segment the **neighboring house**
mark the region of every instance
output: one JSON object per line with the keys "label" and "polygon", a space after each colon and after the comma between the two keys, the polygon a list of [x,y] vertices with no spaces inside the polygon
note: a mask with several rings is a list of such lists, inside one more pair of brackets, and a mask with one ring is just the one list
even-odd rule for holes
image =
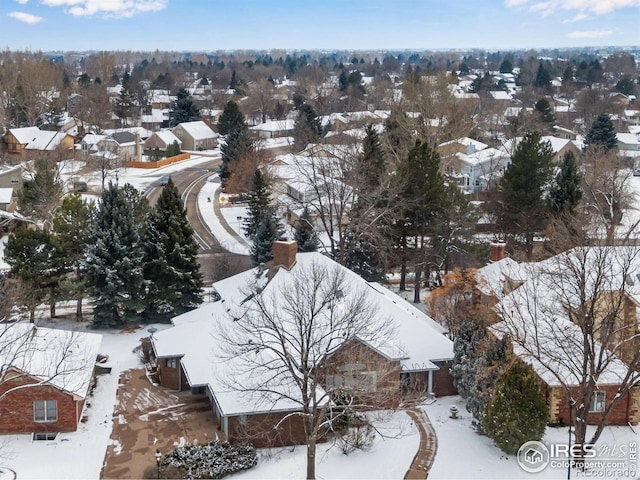
{"label": "neighboring house", "polygon": [[14,193],[14,189],[9,187],[10,188],[4,188],[0,187],[0,210],[9,211],[11,205],[13,201]]}
{"label": "neighboring house", "polygon": [[97,143],[98,154],[105,153],[116,158],[116,157],[123,161],[132,161],[136,159],[137,138],[135,134],[127,131],[119,131],[106,136]]}
{"label": "neighboring house", "polygon": [[172,129],[173,134],[182,141],[182,149],[188,151],[197,151],[214,149],[217,145],[217,138],[220,136],[215,132],[203,121],[194,121],[192,122],[185,122],[178,125]]}
{"label": "neighboring house", "polygon": [[21,164],[13,166],[5,165],[0,165],[0,188],[18,188],[22,185],[23,179],[23,168]]}
{"label": "neighboring house", "polygon": [[617,140],[618,152],[619,156],[632,157],[636,158],[640,157],[640,133],[617,133],[616,136]]}
{"label": "neighboring house", "polygon": [[84,156],[88,156],[98,152],[99,148],[98,143],[103,140],[108,136],[106,135],[102,135],[90,133],[85,135],[80,143],[80,147],[81,151]]}
{"label": "neighboring house", "polygon": [[[582,363],[586,348],[595,355],[597,364],[605,366],[594,372],[595,392],[588,411],[587,424],[596,424],[601,421],[605,410],[615,398],[622,398],[612,409],[607,421],[611,425],[636,424],[640,422],[640,385],[636,384],[627,392],[617,392],[628,373],[633,380],[635,373],[628,366],[637,356],[640,327],[638,323],[640,300],[640,257],[637,247],[578,247],[543,261],[519,264],[504,259],[480,270],[480,277],[488,284],[487,293],[500,299],[494,309],[499,319],[489,329],[498,337],[508,336],[512,340],[513,352],[522,360],[532,366],[540,378],[549,409],[550,423],[568,424],[569,418],[569,395],[579,396],[582,378]],[[584,309],[593,324],[593,335],[585,348],[585,338],[579,325],[573,321]],[[576,278],[583,270],[586,278],[583,285]]]}
{"label": "neighboring house", "polygon": [[[413,394],[417,391],[436,396],[455,394],[449,366],[453,358],[453,343],[444,335],[445,330],[423,312],[380,285],[368,282],[320,253],[297,253],[297,242],[279,241],[274,244],[274,259],[267,269],[255,268],[213,284],[217,300],[173,319],[173,327],[155,334],[152,339],[161,385],[174,390],[190,390],[194,394],[207,395],[220,430],[232,441],[245,438],[248,431],[269,431],[270,440],[257,439],[258,444],[285,445],[302,443],[304,438],[300,417],[292,414],[300,410],[300,404],[285,396],[291,392],[293,377],[278,375],[275,382],[265,377],[261,391],[240,391],[231,386],[236,379],[259,374],[240,366],[240,358],[220,358],[226,344],[222,332],[233,331],[236,318],[231,317],[254,296],[247,297],[246,286],[260,284],[259,295],[269,295],[285,285],[297,271],[315,265],[330,269],[341,269],[351,292],[342,292],[339,298],[360,292],[366,295],[365,303],[396,328],[386,337],[367,342],[357,337],[347,337],[324,360],[316,378],[324,389],[357,386],[361,396],[371,395],[383,389],[395,392],[391,403],[396,405],[403,393]],[[268,351],[250,349],[246,355],[267,355]],[[261,382],[261,378],[251,380]]]}
{"label": "neighboring house", "polygon": [[293,135],[295,120],[277,120],[275,121],[269,121],[250,127],[249,130],[255,133],[261,138],[273,138]]}
{"label": "neighboring house", "polygon": [[26,323],[15,323],[0,325],[0,397],[0,434],[34,433],[34,440],[48,440],[54,438],[57,433],[75,431],[82,417],[85,402],[93,384],[95,363],[101,341],[101,335],[90,333],[44,328]]}
{"label": "neighboring house", "polygon": [[7,146],[8,153],[18,155],[32,154],[49,151],[53,151],[59,148],[66,149],[72,149],[74,144],[74,138],[67,133],[41,130],[37,127],[12,128],[5,134],[3,139]]}
{"label": "neighboring house", "polygon": [[144,151],[151,151],[157,148],[161,152],[166,153],[167,148],[175,142],[180,146],[182,145],[182,141],[174,135],[172,131],[168,130],[162,130],[154,133],[144,142]]}
{"label": "neighboring house", "polygon": [[[549,143],[554,154],[553,160],[559,162],[567,152],[572,152],[576,158],[580,155],[581,140],[572,140],[565,138],[560,138],[553,136],[541,136],[540,141]],[[501,149],[506,153],[512,156],[518,145],[523,138],[524,137],[517,137],[512,139],[507,140]]]}

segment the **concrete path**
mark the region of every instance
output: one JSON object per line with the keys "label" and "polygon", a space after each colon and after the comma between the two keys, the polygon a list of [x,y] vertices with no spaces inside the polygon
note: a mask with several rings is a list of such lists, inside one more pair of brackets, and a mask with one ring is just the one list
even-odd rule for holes
{"label": "concrete path", "polygon": [[428,417],[424,411],[419,408],[412,408],[406,411],[418,428],[420,433],[420,446],[409,469],[404,478],[407,479],[426,479],[433,464],[437,451],[437,437]]}

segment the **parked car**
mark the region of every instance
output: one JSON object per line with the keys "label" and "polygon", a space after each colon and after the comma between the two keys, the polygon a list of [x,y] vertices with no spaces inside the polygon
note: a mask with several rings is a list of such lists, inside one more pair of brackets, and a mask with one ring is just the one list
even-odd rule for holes
{"label": "parked car", "polygon": [[165,175],[160,178],[160,185],[163,186],[167,185],[170,179],[170,177],[169,175]]}

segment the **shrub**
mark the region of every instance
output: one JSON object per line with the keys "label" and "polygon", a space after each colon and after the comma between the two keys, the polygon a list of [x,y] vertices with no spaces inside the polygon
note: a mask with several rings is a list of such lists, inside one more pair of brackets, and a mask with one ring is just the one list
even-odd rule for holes
{"label": "shrub", "polygon": [[161,462],[161,466],[168,466],[184,470],[184,479],[218,479],[230,474],[251,468],[257,464],[257,457],[255,449],[251,444],[231,444],[227,442],[216,441],[203,445],[188,445],[178,448],[166,456]]}
{"label": "shrub", "polygon": [[484,412],[483,423],[485,431],[504,452],[510,454],[515,454],[523,443],[532,440],[540,440],[544,433],[549,415],[545,399],[542,393],[539,378],[530,366],[520,361],[515,361],[497,381],[494,393]]}
{"label": "shrub", "polygon": [[347,433],[339,438],[339,443],[340,449],[343,454],[348,455],[356,450],[361,450],[366,451],[371,448],[375,439],[375,432],[373,428],[370,424],[366,423],[365,424],[354,427],[348,429]]}

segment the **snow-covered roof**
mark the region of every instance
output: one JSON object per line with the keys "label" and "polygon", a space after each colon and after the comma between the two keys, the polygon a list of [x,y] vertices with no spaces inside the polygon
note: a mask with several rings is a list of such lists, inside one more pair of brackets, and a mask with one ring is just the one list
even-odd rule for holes
{"label": "snow-covered roof", "polygon": [[36,139],[40,132],[40,129],[37,127],[24,127],[22,128],[17,128],[9,129],[9,131],[16,139],[19,143],[25,145]]}
{"label": "snow-covered roof", "polygon": [[98,334],[40,327],[27,323],[0,324],[0,365],[10,367],[80,398],[84,398],[88,391],[102,337]]}
{"label": "snow-covered roof", "polygon": [[[320,253],[297,253],[295,265],[289,270],[281,268],[260,274],[259,269],[252,269],[214,284],[214,289],[222,299],[174,318],[172,322],[174,327],[154,334],[154,349],[158,357],[179,357],[190,385],[208,385],[224,414],[252,413],[277,409],[297,409],[300,405],[283,397],[276,402],[254,397],[244,391],[237,391],[229,386],[232,382],[228,376],[249,375],[247,359],[221,358],[220,351],[224,349],[224,335],[234,330],[235,318],[241,320],[251,299],[247,294],[259,285],[261,299],[283,315],[282,322],[293,322],[276,303],[281,297],[276,294],[300,279],[296,276],[312,268],[339,269],[348,287],[342,294],[341,306],[363,294],[365,304],[376,315],[371,320],[370,337],[364,332],[355,337],[345,338],[334,335],[342,340],[330,348],[334,351],[351,338],[360,340],[384,357],[399,362],[403,371],[437,370],[433,362],[453,359],[453,343],[444,334],[444,329],[423,312],[378,284],[366,282],[359,276]],[[376,336],[381,324],[394,326],[389,336]],[[285,380],[281,386],[270,385],[269,390],[293,388]],[[268,355],[268,349],[264,349],[250,355]],[[261,382],[262,378],[244,378],[251,382]],[[259,377],[256,369],[252,374]]]}
{"label": "snow-covered roof", "polygon": [[60,145],[67,135],[67,133],[62,132],[44,131],[40,131],[37,137],[32,140],[25,148],[29,150],[47,151],[51,151],[56,149]]}
{"label": "snow-covered roof", "polygon": [[512,97],[508,92],[504,91],[489,91],[490,95],[496,100],[512,100]]}
{"label": "snow-covered roof", "polygon": [[[579,140],[573,140],[555,137],[553,136],[541,136],[540,140],[543,142],[549,142],[554,153],[558,153],[570,143],[574,145],[578,150],[580,147]],[[502,150],[512,155],[518,145],[524,137],[517,137],[508,140],[503,144]]]}
{"label": "snow-covered roof", "polygon": [[640,134],[628,133],[617,133],[616,135],[617,141],[623,144],[630,145],[640,145]]}
{"label": "snow-covered roof", "polygon": [[509,160],[510,156],[506,152],[490,147],[470,154],[458,153],[456,155],[461,161],[469,165],[482,165],[486,163],[492,163],[497,167],[499,163],[503,163]]}
{"label": "snow-covered roof", "polygon": [[203,121],[194,121],[190,122],[186,122],[180,123],[176,128],[181,127],[195,140],[201,140],[211,138],[217,138],[219,135],[215,132]]}
{"label": "snow-covered roof", "polygon": [[274,121],[268,121],[248,128],[251,130],[258,131],[278,132],[276,131],[290,131],[294,129],[295,120],[278,120]]}
{"label": "snow-covered roof", "polygon": [[180,145],[182,144],[182,141],[169,130],[161,130],[156,132],[152,135],[157,137],[166,145],[170,145],[176,142]]}
{"label": "snow-covered roof", "polygon": [[509,257],[506,257],[496,262],[493,262],[477,270],[476,276],[477,284],[477,288],[483,293],[499,299],[503,294],[504,283],[506,279],[517,281],[522,280],[522,276],[519,263]]}
{"label": "snow-covered roof", "polygon": [[438,147],[443,147],[454,144],[460,144],[464,146],[473,146],[477,152],[486,148],[489,146],[486,144],[468,137],[463,137],[453,140],[452,140],[439,144]]}

